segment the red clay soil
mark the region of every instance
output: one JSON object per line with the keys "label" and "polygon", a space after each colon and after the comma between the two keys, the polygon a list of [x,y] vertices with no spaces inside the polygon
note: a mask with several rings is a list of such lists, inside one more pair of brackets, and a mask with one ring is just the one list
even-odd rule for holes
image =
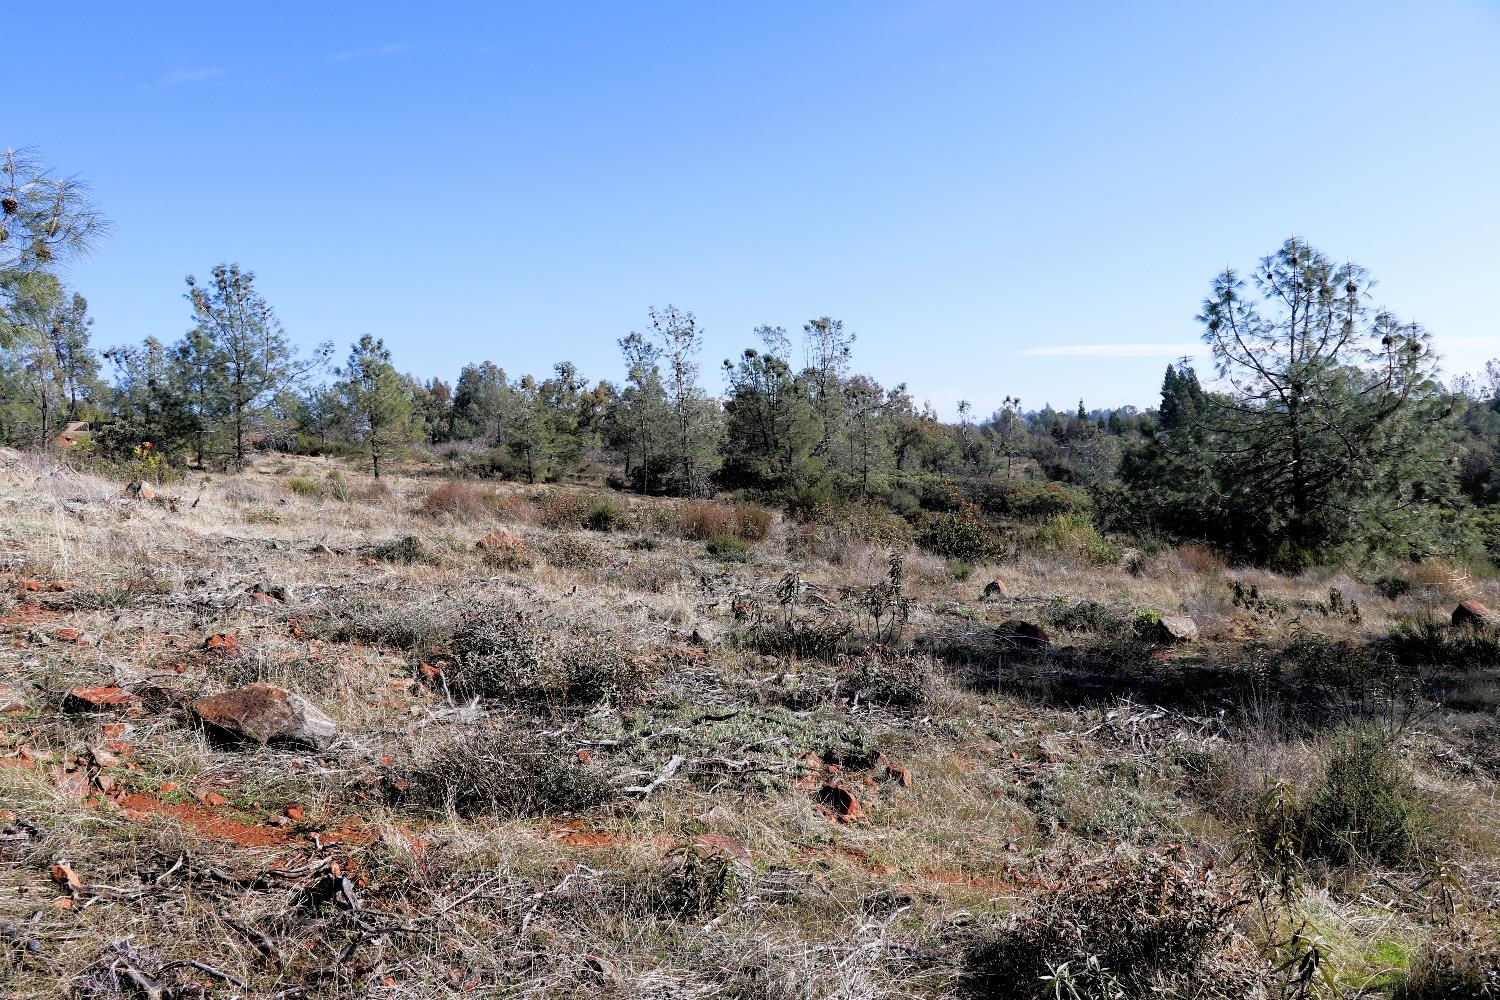
{"label": "red clay soil", "polygon": [[119,800],[121,809],[139,814],[168,816],[202,834],[231,842],[244,847],[277,847],[286,845],[291,833],[289,829],[245,823],[218,815],[212,809],[193,803],[166,803],[145,794],[131,793]]}

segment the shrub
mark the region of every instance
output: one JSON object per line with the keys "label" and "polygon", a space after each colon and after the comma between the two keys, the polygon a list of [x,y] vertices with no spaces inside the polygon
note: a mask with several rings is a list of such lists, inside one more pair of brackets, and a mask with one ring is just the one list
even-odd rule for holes
{"label": "shrub", "polygon": [[418,511],[429,516],[450,515],[463,518],[474,518],[482,516],[490,510],[490,492],[475,485],[457,482],[448,482],[427,494],[419,504]]}
{"label": "shrub", "polygon": [[545,493],[538,501],[539,516],[542,524],[547,527],[559,530],[582,528],[589,514],[597,506],[597,501],[588,494],[576,491],[555,490]]}
{"label": "shrub", "polygon": [[480,615],[470,616],[452,635],[451,650],[455,663],[443,676],[449,692],[460,698],[510,698],[549,687],[545,678],[549,639],[531,616],[520,609],[497,608]]}
{"label": "shrub", "polygon": [[1054,482],[1028,482],[1003,488],[996,494],[982,502],[987,511],[1025,520],[1040,520],[1063,516],[1087,517],[1092,509],[1092,503],[1087,493],[1081,489]]}
{"label": "shrub", "polygon": [[956,511],[928,514],[916,539],[921,547],[941,557],[968,562],[978,562],[998,553],[1001,547],[999,539],[982,517],[977,506],[968,501],[960,500]]}
{"label": "shrub", "polygon": [[445,676],[449,691],[460,698],[517,699],[545,702],[554,705],[624,700],[635,697],[650,679],[648,664],[618,644],[597,638],[569,644],[558,644],[531,616],[519,610],[498,610],[469,620],[454,632],[451,649],[455,662]]}
{"label": "shrub", "polygon": [[382,604],[355,602],[342,607],[335,616],[325,619],[312,619],[304,622],[304,631],[330,642],[355,642],[368,645],[379,645],[419,654],[448,645],[452,635],[454,615],[444,613],[432,607],[412,604]]}
{"label": "shrub", "polygon": [[744,561],[748,558],[750,547],[749,543],[742,539],[731,535],[726,535],[710,539],[705,547],[710,556],[727,561]]}
{"label": "shrub", "polygon": [[594,502],[584,515],[583,526],[592,531],[605,532],[613,531],[625,521],[625,512],[612,502],[606,499],[602,499]]}
{"label": "shrub", "polygon": [[1458,940],[1431,942],[1411,960],[1402,979],[1392,991],[1392,1000],[1489,1000],[1500,997],[1500,953],[1493,940],[1486,942],[1467,935]]}
{"label": "shrub", "polygon": [[719,913],[738,898],[743,888],[744,877],[732,860],[722,855],[689,845],[674,851],[648,876],[646,898],[650,911],[674,919],[699,919]]}
{"label": "shrub", "polygon": [[[1065,631],[1085,633],[1106,632],[1123,632],[1132,621],[1127,611],[1088,598],[1068,605],[1062,598],[1053,598],[1047,613],[1047,621],[1054,627]],[[1159,615],[1155,618],[1159,623]]]}
{"label": "shrub", "polygon": [[1028,532],[1024,537],[1024,546],[1035,553],[1067,555],[1100,565],[1117,562],[1119,554],[1103,537],[1085,514],[1072,513],[1055,516]]}
{"label": "shrub", "polygon": [[1345,863],[1364,856],[1399,865],[1415,859],[1432,826],[1427,804],[1419,795],[1393,738],[1371,727],[1345,729],[1335,736],[1331,755],[1321,781],[1309,792],[1301,814],[1303,848],[1309,853]]}
{"label": "shrub", "polygon": [[422,539],[416,536],[408,535],[390,542],[378,545],[373,550],[374,557],[382,561],[408,565],[420,563],[435,564],[438,560]]}
{"label": "shrub", "polygon": [[1399,662],[1410,664],[1473,668],[1491,666],[1500,661],[1500,634],[1492,630],[1476,628],[1457,628],[1433,622],[1419,623],[1404,621],[1398,624],[1391,637],[1391,650]]}
{"label": "shrub", "polygon": [[1175,553],[1180,564],[1189,572],[1205,575],[1220,574],[1226,567],[1225,561],[1206,545],[1196,542],[1188,542],[1176,546]]}
{"label": "shrub", "polygon": [[612,793],[605,777],[595,769],[580,762],[577,752],[559,737],[489,728],[454,728],[408,748],[402,757],[410,762],[396,773],[392,787],[398,790],[400,800],[435,810],[452,811],[465,818],[487,815],[509,818],[589,809],[608,800]]}
{"label": "shrub", "polygon": [[547,562],[553,566],[578,569],[588,569],[602,566],[608,561],[606,552],[598,545],[585,537],[563,534],[543,541],[541,548],[542,553]]}
{"label": "shrub", "polygon": [[931,676],[927,665],[910,657],[871,652],[857,659],[842,681],[841,688],[845,696],[894,707],[913,707],[923,704],[927,699]]}
{"label": "shrub", "polygon": [[769,534],[773,519],[769,511],[756,505],[740,503],[731,504],[703,501],[684,504],[678,512],[678,532],[683,538],[700,541],[709,541],[730,537],[749,543],[761,541]]}
{"label": "shrub", "polygon": [[327,494],[324,484],[310,477],[294,476],[284,480],[285,486],[295,495],[308,499],[320,499]]}
{"label": "shrub", "polygon": [[1059,870],[1030,908],[1014,916],[1008,926],[970,949],[967,982],[977,997],[1032,999],[1054,991],[1038,989],[1043,982],[1072,984],[1073,992],[1059,988],[1058,996],[1127,998],[1187,995],[1202,998],[1252,996],[1259,971],[1238,965],[1233,917],[1247,901],[1238,882],[1163,855],[1150,855],[1138,859],[1116,856]]}

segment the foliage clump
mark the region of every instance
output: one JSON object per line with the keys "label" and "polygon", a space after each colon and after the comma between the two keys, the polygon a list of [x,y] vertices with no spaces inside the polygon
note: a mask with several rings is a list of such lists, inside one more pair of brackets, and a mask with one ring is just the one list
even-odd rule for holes
{"label": "foliage clump", "polygon": [[1057,988],[1058,995],[1118,1000],[1175,995],[1222,998],[1256,996],[1257,970],[1246,967],[1231,948],[1237,937],[1234,919],[1248,899],[1236,880],[1164,853],[1137,857],[1123,855],[1077,864],[1055,873],[1049,885],[1029,908],[1015,915],[1007,925],[977,942],[968,955],[966,981],[974,995],[1003,1000],[1034,1000],[1041,984]]}
{"label": "foliage clump", "polygon": [[558,737],[486,727],[457,727],[411,745],[401,758],[407,761],[391,783],[401,802],[439,811],[450,811],[464,817],[493,816],[504,818],[578,811],[598,806],[613,796],[606,778],[598,770],[581,762],[575,750]]}

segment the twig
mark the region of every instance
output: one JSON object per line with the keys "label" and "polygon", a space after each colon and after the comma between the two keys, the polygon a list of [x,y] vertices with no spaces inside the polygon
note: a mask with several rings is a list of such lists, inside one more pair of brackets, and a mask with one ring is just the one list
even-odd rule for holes
{"label": "twig", "polygon": [[647,798],[658,787],[672,778],[685,761],[683,755],[674,755],[670,760],[661,774],[644,786],[631,786],[623,789],[621,793],[629,795],[638,795],[643,799]]}

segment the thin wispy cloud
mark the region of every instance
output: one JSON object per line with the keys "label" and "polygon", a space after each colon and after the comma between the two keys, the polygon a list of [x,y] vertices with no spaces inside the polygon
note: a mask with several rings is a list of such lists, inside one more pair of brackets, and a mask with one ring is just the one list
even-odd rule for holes
{"label": "thin wispy cloud", "polygon": [[1153,357],[1178,357],[1191,355],[1203,348],[1201,344],[1115,344],[1055,345],[1022,349],[1015,352],[1018,356],[1033,357],[1087,357],[1110,358]]}
{"label": "thin wispy cloud", "polygon": [[388,45],[348,50],[336,53],[329,57],[330,62],[343,62],[367,59],[386,58],[402,54],[411,50],[411,46],[404,44],[390,44]]}
{"label": "thin wispy cloud", "polygon": [[204,67],[176,71],[168,74],[158,79],[142,85],[141,90],[158,90],[228,76],[228,69],[220,67]]}

